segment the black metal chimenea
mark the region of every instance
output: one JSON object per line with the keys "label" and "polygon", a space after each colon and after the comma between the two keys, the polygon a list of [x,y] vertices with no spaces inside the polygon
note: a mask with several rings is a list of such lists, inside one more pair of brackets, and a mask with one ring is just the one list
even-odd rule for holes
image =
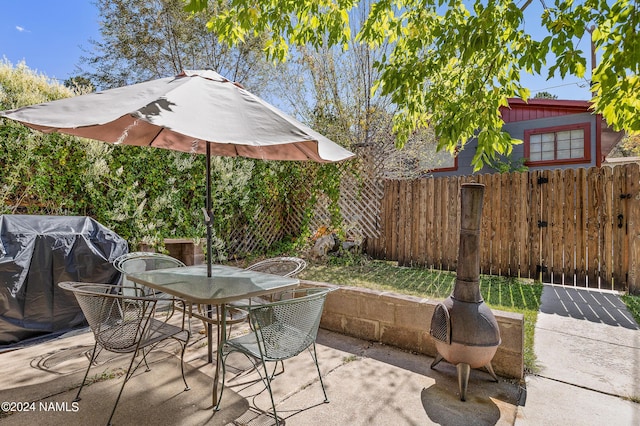
{"label": "black metal chimenea", "polygon": [[490,363],[501,341],[497,322],[492,312],[484,302],[479,290],[479,270],[480,227],[484,189],[484,185],[475,183],[466,183],[461,186],[461,224],[456,283],[450,296],[436,307],[431,322],[430,334],[434,339],[438,354],[431,366],[432,369],[443,359],[456,366],[461,400],[465,401],[468,381],[471,368],[485,367],[491,376],[498,381]]}

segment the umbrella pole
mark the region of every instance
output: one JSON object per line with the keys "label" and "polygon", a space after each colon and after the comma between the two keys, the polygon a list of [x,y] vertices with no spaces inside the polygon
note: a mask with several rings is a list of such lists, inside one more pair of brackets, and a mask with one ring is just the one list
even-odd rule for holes
{"label": "umbrella pole", "polygon": [[[206,251],[207,271],[207,277],[212,277],[212,249],[211,245],[212,241],[211,198],[211,165],[210,158],[211,154],[210,143],[206,142],[206,213],[205,218],[207,230],[207,247]],[[207,314],[209,318],[206,325],[207,329],[208,357],[208,362],[212,364],[212,324],[211,320],[212,314],[212,305],[207,305]]]}
{"label": "umbrella pole", "polygon": [[211,206],[212,202],[211,197],[211,180],[210,145],[207,141],[206,148],[206,209],[207,217],[205,218],[207,230],[207,249],[206,253],[207,259],[207,277],[212,277],[212,249],[211,245],[212,241],[212,233]]}

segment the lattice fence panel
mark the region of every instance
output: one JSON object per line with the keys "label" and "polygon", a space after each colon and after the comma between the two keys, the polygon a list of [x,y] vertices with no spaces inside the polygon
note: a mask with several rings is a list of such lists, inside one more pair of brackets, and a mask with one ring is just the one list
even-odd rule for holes
{"label": "lattice fence panel", "polygon": [[[380,204],[384,195],[383,168],[384,155],[380,149],[371,146],[354,149],[358,159],[355,169],[352,163],[342,163],[338,165],[341,171],[341,191],[339,203],[343,226],[353,234],[363,238],[378,238],[380,234]],[[286,208],[274,200],[262,206],[250,223],[240,220],[235,225],[229,235],[224,237],[230,254],[241,256],[246,253],[263,250],[287,235],[295,235],[300,232],[304,221],[306,202],[302,202]],[[320,194],[309,221],[309,226],[312,231],[331,225],[330,200],[326,195]],[[307,201],[312,197],[311,188],[303,188],[298,195]]]}
{"label": "lattice fence panel", "polygon": [[256,212],[251,223],[247,223],[246,220],[238,220],[236,224],[232,227],[232,231],[225,238],[230,255],[235,256],[243,256],[245,254],[263,250],[284,237],[287,230],[285,223],[285,218],[282,213],[282,206],[274,200],[260,207]]}
{"label": "lattice fence panel", "polygon": [[[380,222],[380,203],[384,195],[384,186],[382,178],[382,157],[375,155],[375,147],[362,147],[355,149],[359,162],[355,172],[350,165],[338,165],[341,169],[341,180],[340,197],[338,203],[342,217],[342,225],[352,233],[364,238],[374,238],[379,236],[380,232],[379,226]],[[331,225],[331,215],[329,211],[330,199],[322,194],[316,205],[309,225],[312,230]]]}

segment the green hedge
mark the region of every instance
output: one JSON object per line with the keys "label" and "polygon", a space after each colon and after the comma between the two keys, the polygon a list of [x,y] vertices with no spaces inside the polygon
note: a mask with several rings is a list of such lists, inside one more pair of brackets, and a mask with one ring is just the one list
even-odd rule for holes
{"label": "green hedge", "polygon": [[[134,250],[140,242],[161,248],[164,238],[204,238],[206,234],[202,211],[205,201],[205,156],[144,147],[119,146],[58,134],[43,134],[7,119],[0,119],[0,214],[35,214],[91,216],[126,239]],[[222,259],[228,254],[228,239],[239,223],[250,224],[262,205],[280,203],[285,211],[295,205],[299,211],[311,212],[317,192],[326,192],[336,207],[340,176],[335,165],[319,165],[312,163],[259,161],[247,159],[214,157],[212,161],[214,240],[215,253]],[[0,109],[4,110],[74,95],[70,90],[30,70],[23,64],[14,67],[6,61],[0,63]],[[339,226],[340,216],[337,208],[332,207],[332,226]],[[289,236],[294,240],[308,234],[308,230],[302,229]],[[301,189],[312,187],[310,193]]]}

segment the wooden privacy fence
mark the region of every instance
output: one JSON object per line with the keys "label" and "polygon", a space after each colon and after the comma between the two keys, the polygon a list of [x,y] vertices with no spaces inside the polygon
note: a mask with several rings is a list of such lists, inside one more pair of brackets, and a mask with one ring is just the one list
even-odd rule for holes
{"label": "wooden privacy fence", "polygon": [[474,181],[485,184],[481,238],[480,264],[482,273],[526,277],[564,285],[637,292],[640,288],[640,169],[638,164],[586,169],[543,170],[518,173],[420,179],[408,181],[385,180],[380,215],[380,236],[368,238],[367,252],[376,258],[398,261],[400,265],[419,265],[450,270],[456,269],[459,234],[459,191],[461,183]]}

